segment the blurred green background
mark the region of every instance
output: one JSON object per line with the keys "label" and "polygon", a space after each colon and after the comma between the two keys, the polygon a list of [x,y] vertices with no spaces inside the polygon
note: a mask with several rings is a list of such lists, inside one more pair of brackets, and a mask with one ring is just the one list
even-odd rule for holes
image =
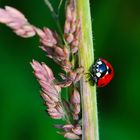
{"label": "blurred green background", "polygon": [[[107,59],[113,66],[115,70],[115,76],[112,82],[106,87],[98,90],[98,105],[100,140],[140,140],[140,65],[140,0],[91,0],[91,8],[93,28],[95,52],[95,58],[101,57]],[[39,87],[32,73],[31,67],[29,63],[34,59],[46,62],[54,71],[56,75],[59,70],[53,62],[46,58],[45,54],[42,50],[38,48],[39,45],[37,37],[26,39],[21,38],[15,35],[10,29],[5,26],[0,24],[0,140],[63,140],[63,137],[55,133],[56,129],[55,130],[51,124],[60,123],[49,118],[44,110],[43,102],[39,96]],[[0,0],[0,7],[7,5],[15,7],[24,13],[31,23],[40,27],[46,26],[52,29],[57,29],[48,9],[42,0]],[[52,0],[53,6],[57,8],[58,0]],[[61,16],[61,23],[63,24],[64,20],[63,16]]]}

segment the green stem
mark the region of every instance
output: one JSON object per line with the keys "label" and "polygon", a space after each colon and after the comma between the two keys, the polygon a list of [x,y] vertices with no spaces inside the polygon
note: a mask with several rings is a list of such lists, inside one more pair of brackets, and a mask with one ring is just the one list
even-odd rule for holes
{"label": "green stem", "polygon": [[62,5],[63,1],[64,0],[60,0],[58,8],[58,14],[59,16],[60,9]]}
{"label": "green stem", "polygon": [[[82,136],[82,140],[99,140],[98,127],[97,107],[96,90],[96,86],[92,86],[89,82],[86,82],[87,80],[84,76],[80,82],[80,86],[82,97],[82,119],[83,117],[82,124],[83,133]],[[89,0],[77,0],[77,10],[78,16],[81,20],[81,26],[82,30],[81,41],[79,52],[79,65],[84,67],[85,73],[88,73],[90,68],[94,61],[93,44],[92,29],[91,22],[90,7]]]}
{"label": "green stem", "polygon": [[49,0],[44,0],[50,11],[52,15],[52,16],[56,22],[56,24],[61,35],[63,35],[63,33],[61,29],[61,28],[58,17],[59,17],[58,14],[57,15]]}
{"label": "green stem", "polygon": [[[52,15],[52,16],[54,19],[56,23],[56,25],[62,38],[65,45],[69,50],[69,47],[64,37],[63,32],[61,28],[61,26],[59,20],[59,13],[56,13],[54,9],[49,0],[44,0],[45,3],[48,7]],[[58,8],[58,12],[60,9],[61,4],[62,5],[63,0],[61,0],[59,5]]]}

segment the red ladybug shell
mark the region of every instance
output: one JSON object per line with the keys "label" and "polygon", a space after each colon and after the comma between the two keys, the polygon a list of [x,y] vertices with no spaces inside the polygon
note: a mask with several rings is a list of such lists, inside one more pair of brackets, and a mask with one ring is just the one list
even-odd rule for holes
{"label": "red ladybug shell", "polygon": [[114,76],[114,72],[113,68],[110,63],[105,60],[101,58],[100,59],[104,64],[105,62],[105,64],[107,68],[106,72],[103,77],[99,78],[97,81],[97,86],[100,87],[104,87],[111,81]]}

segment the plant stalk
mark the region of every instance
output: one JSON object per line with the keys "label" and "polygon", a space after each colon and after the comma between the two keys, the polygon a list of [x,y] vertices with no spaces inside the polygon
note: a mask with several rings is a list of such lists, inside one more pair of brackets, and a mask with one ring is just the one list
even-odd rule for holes
{"label": "plant stalk", "polygon": [[[81,79],[80,84],[81,95],[82,107],[82,131],[83,129],[82,136],[82,140],[99,140],[98,126],[97,105],[96,90],[96,86],[90,85],[85,76]],[[91,17],[90,12],[90,7],[89,0],[76,0],[77,2],[77,9],[78,17],[80,18],[81,22],[81,27],[82,33],[80,42],[79,57],[79,65],[84,67],[85,73],[89,73],[89,70],[91,66],[94,62],[93,40],[92,33]]]}

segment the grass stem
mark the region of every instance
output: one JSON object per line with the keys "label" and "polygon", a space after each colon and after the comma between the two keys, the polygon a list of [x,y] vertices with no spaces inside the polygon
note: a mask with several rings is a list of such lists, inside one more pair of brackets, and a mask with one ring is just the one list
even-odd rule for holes
{"label": "grass stem", "polygon": [[[82,136],[82,140],[99,140],[98,127],[97,105],[96,92],[96,86],[90,85],[89,81],[88,83],[86,77],[83,77],[80,82],[80,86],[82,97],[82,119],[83,117],[82,124],[83,125],[82,127],[83,131]],[[92,33],[91,18],[90,11],[90,7],[89,0],[77,0],[77,10],[78,16],[81,20],[82,35],[81,40],[79,52],[79,65],[84,67],[85,73],[89,73],[89,70],[94,61],[93,41]]]}

